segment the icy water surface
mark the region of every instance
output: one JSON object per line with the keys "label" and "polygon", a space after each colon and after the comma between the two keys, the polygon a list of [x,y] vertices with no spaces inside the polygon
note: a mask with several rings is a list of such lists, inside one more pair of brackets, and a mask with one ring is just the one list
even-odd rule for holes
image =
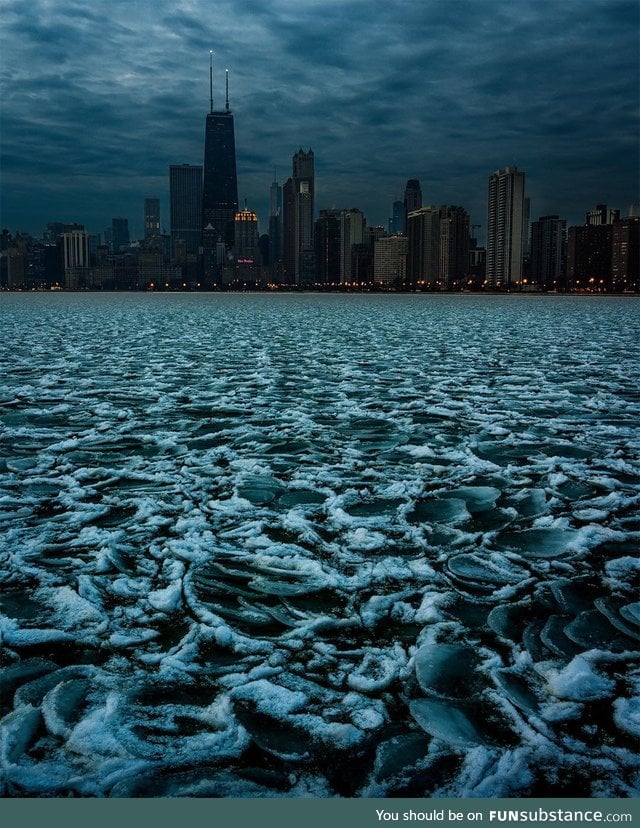
{"label": "icy water surface", "polygon": [[639,301],[631,298],[277,295],[5,295],[1,297],[0,414],[0,540],[4,795],[159,796],[405,796],[632,795],[638,788],[640,602],[638,592],[638,379]]}

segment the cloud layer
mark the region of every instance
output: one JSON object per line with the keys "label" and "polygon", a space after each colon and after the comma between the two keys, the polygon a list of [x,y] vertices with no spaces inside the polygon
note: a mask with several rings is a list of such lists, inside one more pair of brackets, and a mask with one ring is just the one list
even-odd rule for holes
{"label": "cloud layer", "polygon": [[141,233],[143,198],[161,197],[164,222],[168,228],[168,166],[172,163],[202,163],[204,119],[208,106],[208,52],[215,50],[216,105],[222,104],[224,68],[229,67],[238,156],[239,191],[266,224],[269,187],[276,164],[280,181],[289,175],[291,155],[301,146],[313,148],[316,157],[317,207],[359,206],[371,223],[385,223],[394,197],[401,194],[407,177],[420,177],[425,203],[463,203],[475,223],[486,224],[486,179],[493,169],[515,163],[526,172],[533,218],[553,212],[579,223],[586,209],[601,201],[626,212],[629,202],[638,200],[638,56],[639,6],[636,0],[519,0],[397,0],[391,3],[374,0],[252,0],[241,2],[188,0],[147,2],[54,0],[0,1],[2,20],[2,225],[39,234],[48,220],[82,221],[93,231],[102,230],[116,214],[128,216],[134,234]]}

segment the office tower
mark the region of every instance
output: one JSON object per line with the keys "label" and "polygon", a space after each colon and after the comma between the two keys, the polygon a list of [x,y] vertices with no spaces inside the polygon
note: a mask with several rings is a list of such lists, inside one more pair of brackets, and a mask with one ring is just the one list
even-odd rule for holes
{"label": "office tower", "polygon": [[287,273],[287,280],[294,284],[309,284],[315,280],[314,268],[315,264],[315,255],[313,238],[314,220],[314,155],[310,148],[307,154],[301,148],[292,158],[292,175],[285,184],[283,190],[283,241],[285,266]]}
{"label": "office tower", "polygon": [[83,225],[67,225],[61,236],[65,286],[68,289],[77,289],[86,285],[86,280],[89,264],[88,234],[85,230]]}
{"label": "office tower", "polygon": [[274,170],[274,180],[271,185],[270,190],[269,235],[269,257],[272,269],[275,275],[278,263],[282,256],[282,188],[276,180]]}
{"label": "office tower", "polygon": [[160,215],[160,202],[158,198],[146,198],[144,201],[144,239],[160,236],[161,232]]}
{"label": "office tower", "polygon": [[128,246],[130,241],[129,233],[128,220],[127,218],[120,217],[112,218],[113,245],[114,253],[120,253],[122,248]]}
{"label": "office tower", "polygon": [[378,288],[398,290],[404,286],[406,278],[407,240],[406,235],[397,235],[380,238],[375,242],[374,263],[374,283]]}
{"label": "office tower", "polygon": [[403,204],[403,221],[402,232],[407,234],[407,219],[409,213],[418,209],[422,206],[422,194],[419,179],[408,179],[405,189]]}
{"label": "office tower", "polygon": [[567,290],[606,290],[611,288],[612,266],[612,224],[602,223],[570,227],[568,231],[566,275]]}
{"label": "office tower", "polygon": [[464,208],[457,206],[448,206],[443,211],[440,222],[440,235],[438,280],[445,289],[454,289],[463,285],[469,275],[469,216]]}
{"label": "office tower", "polygon": [[592,226],[610,225],[616,220],[620,218],[620,210],[608,209],[606,204],[600,204],[586,213],[586,224]]}
{"label": "office tower", "polygon": [[341,225],[341,210],[334,209],[320,210],[319,217],[315,224],[315,231],[314,235],[316,255],[316,281],[322,284],[335,284],[340,281]]}
{"label": "office tower", "polygon": [[640,287],[640,218],[633,216],[628,218],[614,221],[612,225],[612,289],[616,291],[638,291]]}
{"label": "office tower", "polygon": [[391,235],[404,232],[404,223],[405,217],[404,206],[404,202],[399,200],[395,200],[392,205],[392,215],[388,220],[388,233]]}
{"label": "office tower", "polygon": [[446,207],[432,206],[425,206],[408,213],[407,219],[407,285],[414,289],[429,286],[433,288],[439,288],[440,243],[440,230],[441,220],[446,211]]}
{"label": "office tower", "polygon": [[172,258],[177,259],[179,250],[183,250],[185,254],[197,254],[201,241],[202,191],[202,166],[196,165],[184,164],[180,165],[171,165],[169,169],[170,179],[170,197],[171,253]]}
{"label": "office tower", "polygon": [[364,214],[358,208],[351,208],[353,209],[341,211],[340,222],[340,283],[351,282],[351,259],[352,247],[363,243],[364,234],[366,226],[366,220]]}
{"label": "office tower", "polygon": [[364,243],[352,245],[351,250],[351,283],[361,286],[373,283],[374,252],[373,248],[370,244],[363,242]]}
{"label": "office tower", "polygon": [[259,254],[258,243],[259,239],[258,230],[258,219],[257,215],[246,207],[235,215],[235,227],[234,231],[235,247],[235,255],[237,264],[252,265],[257,265],[259,262]]}
{"label": "office tower", "polygon": [[529,282],[547,290],[556,290],[564,287],[564,268],[566,256],[566,221],[560,219],[557,215],[540,217],[537,221],[533,222],[531,228],[530,268],[528,278]]}
{"label": "office tower", "polygon": [[234,247],[234,235],[235,217],[238,211],[238,202],[234,121],[229,105],[228,70],[225,74],[226,83],[225,110],[214,110],[213,93],[213,72],[212,57],[210,52],[210,110],[206,117],[205,130],[204,169],[202,196],[202,242],[205,259],[205,273],[210,273],[218,263],[216,251],[218,242],[223,241],[227,251]]}
{"label": "office tower", "polygon": [[524,243],[524,196],[525,174],[513,166],[495,171],[489,178],[488,196],[487,245],[487,281],[490,287],[500,287],[508,289],[520,283],[522,275],[522,270]]}

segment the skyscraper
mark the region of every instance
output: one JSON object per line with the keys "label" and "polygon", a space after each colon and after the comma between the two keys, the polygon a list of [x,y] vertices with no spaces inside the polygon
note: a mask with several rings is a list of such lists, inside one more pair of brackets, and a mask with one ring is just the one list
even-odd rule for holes
{"label": "skyscraper", "polygon": [[462,285],[469,274],[469,215],[463,207],[455,206],[447,206],[443,212],[440,225],[439,280],[446,289],[454,289]]}
{"label": "skyscraper", "polygon": [[61,237],[65,283],[66,289],[76,289],[86,285],[86,277],[89,265],[88,235],[83,225],[71,225],[66,227]]}
{"label": "skyscraper", "polygon": [[633,216],[624,219],[614,221],[612,225],[612,289],[618,291],[640,291],[640,218]]}
{"label": "skyscraper", "polygon": [[310,148],[307,154],[301,148],[292,158],[292,175],[285,184],[283,190],[283,240],[285,264],[288,282],[296,284],[308,284],[314,281],[315,258],[313,237],[314,219],[314,155]]}
{"label": "skyscraper", "polygon": [[388,220],[388,233],[391,235],[404,232],[404,224],[405,218],[404,205],[403,201],[398,200],[394,200],[392,207],[392,215]]}
{"label": "skyscraper", "polygon": [[253,265],[257,265],[259,261],[258,236],[258,219],[257,215],[246,207],[242,211],[238,212],[235,217],[235,244],[236,260],[238,264]]}
{"label": "skyscraper", "polygon": [[274,180],[271,185],[270,190],[269,234],[269,257],[274,277],[276,275],[279,261],[282,255],[282,187],[277,183],[275,170],[274,173]]}
{"label": "skyscraper", "polygon": [[489,286],[509,288],[521,282],[524,248],[524,223],[525,219],[524,200],[525,174],[513,166],[495,171],[489,178],[488,196],[487,247],[486,275]]}
{"label": "skyscraper", "polygon": [[155,237],[161,235],[160,216],[160,202],[158,198],[146,198],[144,201],[144,235],[145,239]]}
{"label": "skyscraper", "polygon": [[352,250],[354,245],[358,245],[363,243],[366,221],[364,214],[357,208],[341,211],[340,226],[340,283],[351,282]]}
{"label": "skyscraper", "polygon": [[177,244],[181,239],[184,243],[184,249],[187,254],[197,254],[201,241],[202,180],[202,166],[184,164],[170,166],[170,212],[171,234],[171,255],[175,259]]}
{"label": "skyscraper", "polygon": [[566,253],[566,221],[561,219],[557,215],[540,217],[537,221],[533,222],[531,228],[531,241],[529,277],[531,283],[545,289],[556,290],[564,287],[564,269]]}
{"label": "skyscraper", "polygon": [[407,218],[409,213],[418,209],[422,206],[422,194],[419,179],[409,179],[406,185],[404,195],[404,219],[401,231],[406,234],[407,232]]}
{"label": "skyscraper", "polygon": [[598,226],[611,224],[620,218],[620,211],[608,208],[606,204],[598,204],[596,207],[586,212],[586,224],[592,226]]}
{"label": "skyscraper", "polygon": [[394,290],[401,289],[405,283],[406,275],[407,243],[407,237],[403,235],[382,237],[375,241],[374,266],[374,282],[377,287]]}
{"label": "skyscraper", "polygon": [[213,97],[213,70],[212,57],[210,52],[210,110],[206,117],[205,129],[204,172],[202,196],[202,241],[205,257],[205,272],[210,271],[216,263],[215,252],[218,241],[223,241],[227,251],[233,247],[235,218],[238,211],[238,199],[235,142],[234,121],[229,105],[228,69],[226,73],[225,110],[214,110]]}
{"label": "skyscraper", "polygon": [[324,285],[339,282],[341,245],[341,217],[342,211],[337,209],[320,210],[320,214],[315,226],[316,274],[316,281]]}
{"label": "skyscraper", "polygon": [[439,278],[440,228],[441,220],[446,208],[437,206],[425,206],[409,212],[407,219],[407,265],[406,272],[408,284],[411,288],[422,287],[429,285],[437,289]]}

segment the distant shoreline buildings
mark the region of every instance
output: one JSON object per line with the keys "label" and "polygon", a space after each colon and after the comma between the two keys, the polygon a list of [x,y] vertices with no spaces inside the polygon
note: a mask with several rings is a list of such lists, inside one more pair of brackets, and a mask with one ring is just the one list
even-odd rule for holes
{"label": "distant shoreline buildings", "polygon": [[623,293],[640,292],[640,222],[638,206],[631,206],[626,217],[602,204],[587,211],[584,225],[569,227],[559,215],[542,216],[530,223],[530,203],[525,192],[525,173],[511,165],[488,176],[486,248],[478,246],[471,218],[463,206],[425,204],[419,179],[407,180],[402,201],[394,199],[387,228],[367,225],[365,214],[356,207],[321,209],[316,216],[314,152],[300,148],[293,156],[291,174],[281,186],[275,174],[270,188],[268,234],[259,237],[257,214],[246,206],[239,210],[234,118],[229,103],[229,75],[225,73],[225,109],[214,109],[213,58],[209,58],[209,110],[206,116],[203,164],[171,164],[169,168],[170,233],[161,223],[159,197],[144,197],[144,238],[131,243],[127,217],[114,217],[110,227],[95,235],[79,223],[49,222],[41,239],[3,229],[0,239],[0,290],[228,290],[495,291]]}

